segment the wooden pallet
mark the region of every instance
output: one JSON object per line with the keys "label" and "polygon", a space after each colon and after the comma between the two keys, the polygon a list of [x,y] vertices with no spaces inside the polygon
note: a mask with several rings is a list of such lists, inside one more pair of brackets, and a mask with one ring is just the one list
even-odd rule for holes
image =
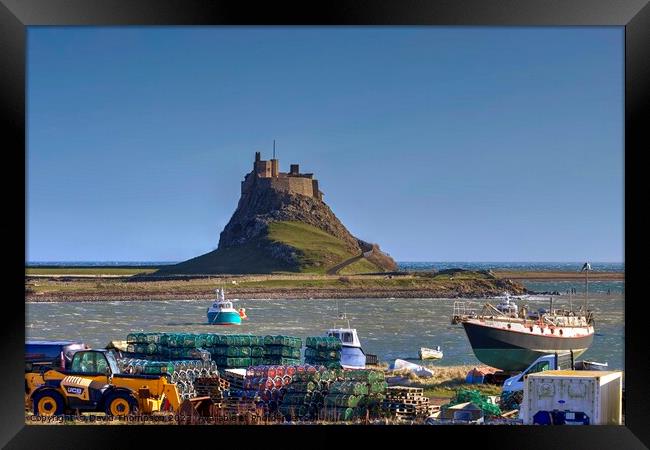
{"label": "wooden pallet", "polygon": [[429,405],[428,401],[427,403],[423,402],[415,404],[413,403],[407,403],[396,401],[392,401],[388,400],[381,403],[385,406],[383,407],[393,408],[397,407],[401,408],[420,409],[429,406]]}
{"label": "wooden pallet", "polygon": [[215,396],[223,397],[223,396],[225,392],[226,391],[221,388],[207,388],[203,387],[195,386],[195,391],[197,392],[197,396],[200,393],[204,393],[204,395]]}
{"label": "wooden pallet", "polygon": [[386,394],[385,398],[390,399],[397,400],[395,401],[408,400],[414,400],[422,398],[422,395],[416,394],[408,394],[400,395]]}
{"label": "wooden pallet", "polygon": [[421,398],[403,399],[399,399],[398,401],[399,403],[416,405],[420,405],[429,404],[429,400],[430,401],[428,397],[419,397]]}
{"label": "wooden pallet", "polygon": [[431,414],[431,407],[434,405],[422,404],[417,405],[413,404],[407,404],[395,402],[385,401],[382,405],[384,410],[387,410],[391,415],[396,416],[409,416],[418,417],[427,416]]}
{"label": "wooden pallet", "polygon": [[208,387],[217,387],[223,389],[228,389],[230,386],[230,382],[222,378],[197,378],[193,381],[195,386]]}
{"label": "wooden pallet", "polygon": [[398,412],[401,413],[408,413],[421,414],[426,413],[428,412],[428,408],[414,408],[394,407],[390,407],[392,408],[387,408],[387,411],[394,413]]}
{"label": "wooden pallet", "polygon": [[386,398],[396,399],[418,399],[423,397],[423,394],[419,393],[395,393],[387,392],[386,394]]}
{"label": "wooden pallet", "polygon": [[406,386],[390,386],[388,387],[387,388],[387,394],[401,394],[412,393],[420,395],[423,395],[424,390],[423,388],[419,388]]}
{"label": "wooden pallet", "polygon": [[402,413],[397,413],[393,416],[396,418],[402,420],[416,420],[420,417],[414,414]]}

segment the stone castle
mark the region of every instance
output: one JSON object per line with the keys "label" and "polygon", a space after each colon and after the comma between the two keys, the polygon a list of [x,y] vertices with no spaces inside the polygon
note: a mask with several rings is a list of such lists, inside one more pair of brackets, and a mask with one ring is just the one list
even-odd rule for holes
{"label": "stone castle", "polygon": [[313,173],[300,173],[299,164],[291,164],[289,173],[279,172],[279,160],[274,158],[270,160],[261,160],[261,152],[256,152],[252,171],[247,174],[241,184],[241,189],[242,199],[249,196],[254,190],[261,189],[261,190],[270,189],[280,192],[291,194],[297,194],[313,198],[322,201],[323,195],[319,189],[318,180],[314,179]]}
{"label": "stone castle", "polygon": [[[301,173],[298,164],[291,164],[288,173],[280,172],[278,159],[262,160],[260,152],[256,152],[252,171],[246,174],[241,184],[241,195],[234,213],[219,235],[218,249],[173,266],[168,266],[158,272],[205,274],[216,273],[236,274],[245,273],[267,273],[291,271],[303,272],[322,271],[334,273],[362,259],[366,259],[365,270],[392,271],[397,270],[397,265],[391,257],[381,251],[378,245],[362,241],[350,233],[325,202],[318,182],[311,173]],[[282,223],[281,227],[291,230],[312,242],[293,241],[284,235],[271,235],[273,223]],[[322,232],[331,236],[334,240],[324,237]]]}

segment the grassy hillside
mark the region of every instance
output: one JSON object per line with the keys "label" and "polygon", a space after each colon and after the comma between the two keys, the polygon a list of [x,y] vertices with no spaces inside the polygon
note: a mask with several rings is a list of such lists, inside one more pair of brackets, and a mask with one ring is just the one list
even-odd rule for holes
{"label": "grassy hillside", "polygon": [[382,272],[383,270],[375,265],[366,259],[362,259],[344,268],[337,273],[340,275],[364,274]]}
{"label": "grassy hillside", "polygon": [[[218,273],[237,274],[254,273],[261,274],[287,272],[314,273],[324,273],[330,267],[356,255],[346,246],[345,242],[313,226],[301,222],[285,221],[269,223],[267,236],[238,247],[216,250],[173,266],[161,268],[159,274],[214,274]],[[292,265],[272,257],[264,247],[270,243],[279,243],[294,248],[298,262]],[[346,268],[345,273],[382,271],[378,267],[364,259]]]}
{"label": "grassy hillside", "polygon": [[212,251],[208,253],[172,266],[162,268],[156,273],[161,274],[217,274],[221,273],[232,274],[241,274],[252,273],[265,274],[284,271],[294,271],[294,268],[272,258],[264,252],[261,248],[257,247],[256,242],[251,242],[243,246]]}
{"label": "grassy hillside", "polygon": [[290,246],[297,250],[300,272],[319,273],[324,273],[327,268],[356,255],[348,250],[344,242],[317,228],[303,222],[273,222],[268,225],[268,240]]}

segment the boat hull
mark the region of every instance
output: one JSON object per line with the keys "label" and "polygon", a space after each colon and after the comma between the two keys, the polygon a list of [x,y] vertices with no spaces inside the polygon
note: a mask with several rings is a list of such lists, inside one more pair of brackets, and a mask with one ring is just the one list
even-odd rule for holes
{"label": "boat hull", "polygon": [[220,311],[222,312],[214,311],[208,311],[207,316],[209,323],[213,325],[241,325],[241,318],[239,313],[235,311]]}
{"label": "boat hull", "polygon": [[442,359],[443,355],[442,352],[438,352],[434,350],[425,350],[421,349],[419,352],[419,356],[421,360]]}
{"label": "boat hull", "polygon": [[366,356],[362,349],[358,347],[348,346],[343,345],[341,349],[341,361],[340,359],[341,366],[345,368],[362,369],[366,367]]}
{"label": "boat hull", "polygon": [[578,357],[587,350],[593,341],[593,332],[585,335],[565,338],[561,337],[519,332],[501,329],[469,322],[462,322],[463,326],[475,355],[480,361],[488,365],[502,370],[515,371],[524,370],[540,356],[561,351],[573,351],[574,357]]}

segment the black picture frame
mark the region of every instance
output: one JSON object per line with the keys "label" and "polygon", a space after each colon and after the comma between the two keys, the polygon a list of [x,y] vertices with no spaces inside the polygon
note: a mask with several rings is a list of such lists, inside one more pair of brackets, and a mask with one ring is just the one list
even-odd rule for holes
{"label": "black picture frame", "polygon": [[[134,439],[141,440],[140,447],[151,439],[193,443],[198,435],[217,446],[225,436],[238,440],[241,445],[248,446],[251,439],[267,439],[271,433],[276,445],[309,445],[319,443],[342,445],[354,435],[369,442],[381,442],[397,433],[406,445],[442,445],[446,441],[467,444],[469,439],[484,447],[513,448],[644,448],[650,444],[648,374],[647,337],[644,333],[643,298],[635,298],[640,292],[634,281],[640,279],[638,266],[632,262],[640,252],[637,242],[631,240],[646,222],[639,214],[645,204],[641,187],[643,165],[635,161],[650,147],[644,121],[650,102],[648,83],[650,76],[650,7],[647,0],[447,0],[443,1],[393,0],[282,2],[265,2],[185,0],[0,0],[0,83],[2,119],[5,168],[5,203],[12,203],[11,216],[7,213],[3,226],[6,248],[11,250],[10,284],[4,300],[3,337],[0,342],[2,362],[0,443],[8,448],[98,448],[131,447]],[[25,426],[23,399],[24,304],[20,300],[24,286],[25,244],[9,237],[25,234],[25,198],[14,194],[20,181],[10,177],[21,168],[26,177],[25,98],[26,27],[40,25],[370,25],[587,26],[625,26],[625,235],[626,239],[625,366],[626,401],[624,426],[558,427],[357,427],[353,426],[295,427],[268,427],[246,427],[106,426]],[[6,313],[10,305],[17,308],[15,313]]]}

